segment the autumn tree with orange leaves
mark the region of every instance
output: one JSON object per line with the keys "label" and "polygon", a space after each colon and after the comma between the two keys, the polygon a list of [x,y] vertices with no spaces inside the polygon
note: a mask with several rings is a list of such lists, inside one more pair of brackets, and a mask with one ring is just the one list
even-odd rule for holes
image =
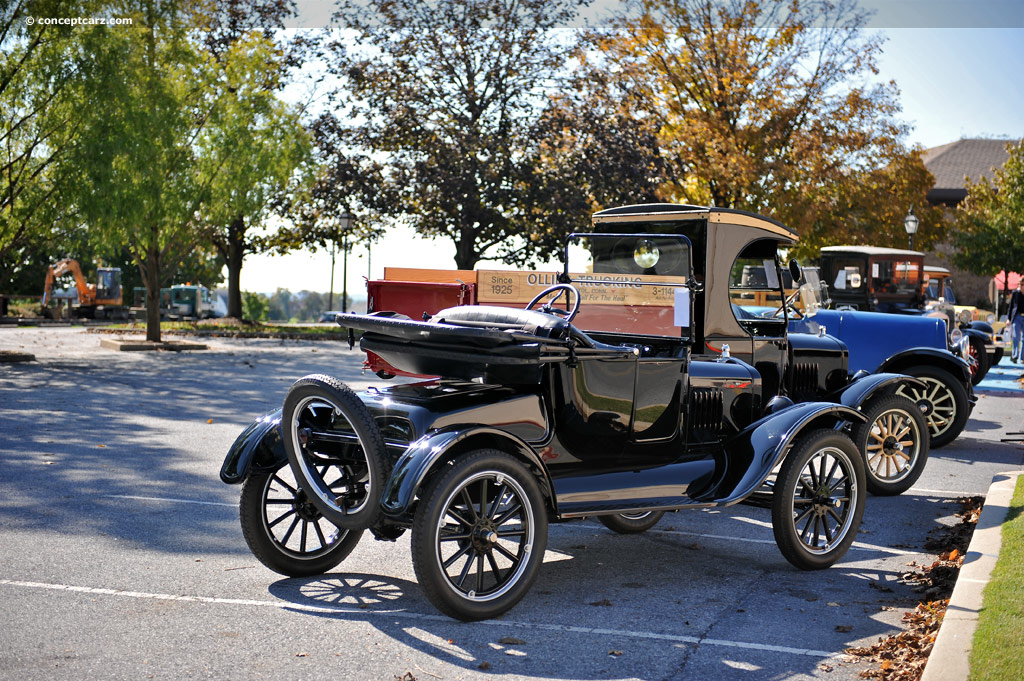
{"label": "autumn tree with orange leaves", "polygon": [[635,114],[655,121],[666,177],[660,191],[665,200],[743,209],[771,215],[795,228],[802,235],[799,251],[810,256],[821,246],[839,243],[865,243],[898,247],[906,244],[902,218],[912,204],[922,221],[916,244],[926,248],[943,234],[941,211],[927,206],[925,194],[933,182],[917,151],[908,149],[902,140],[908,129],[899,119],[896,84],[874,82],[882,40],[865,32],[867,16],[852,1],[779,3],[768,0],[634,0],[627,11],[591,35],[586,64],[625,84]]}

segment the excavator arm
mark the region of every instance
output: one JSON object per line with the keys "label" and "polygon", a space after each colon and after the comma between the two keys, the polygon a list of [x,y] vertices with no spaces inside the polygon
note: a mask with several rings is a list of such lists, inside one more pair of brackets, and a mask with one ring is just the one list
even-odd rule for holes
{"label": "excavator arm", "polygon": [[84,306],[94,304],[96,299],[95,286],[87,282],[76,260],[72,259],[64,259],[49,267],[46,276],[42,303],[44,307],[49,301],[54,281],[57,277],[69,273],[73,276],[79,300],[79,304]]}

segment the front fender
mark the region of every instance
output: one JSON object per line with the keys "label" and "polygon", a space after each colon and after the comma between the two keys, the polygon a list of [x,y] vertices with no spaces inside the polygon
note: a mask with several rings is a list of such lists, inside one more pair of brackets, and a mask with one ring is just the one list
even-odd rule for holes
{"label": "front fender", "polygon": [[446,456],[453,448],[471,438],[485,438],[491,442],[498,440],[531,462],[537,470],[542,472],[546,490],[551,490],[551,482],[546,469],[537,453],[523,440],[501,429],[483,425],[471,426],[460,425],[426,434],[410,446],[397,462],[387,483],[381,501],[382,510],[387,516],[400,517],[408,512],[423,482],[432,469],[446,460]]}
{"label": "front fender", "polygon": [[274,469],[287,462],[286,454],[280,432],[280,426],[282,411],[279,409],[258,418],[239,435],[231,446],[220,471],[220,479],[227,484],[237,484],[243,482],[254,466],[257,470]]}
{"label": "front fender", "polygon": [[[916,347],[901,352],[889,357],[877,368],[876,372],[890,372],[899,373],[912,366],[925,365],[931,365],[947,370],[964,382],[966,387],[970,386],[971,377],[969,364],[966,360],[948,351],[927,347]],[[970,395],[971,390],[967,390]]]}
{"label": "front fender", "polygon": [[895,389],[900,384],[910,384],[922,389],[926,385],[917,378],[895,373],[879,373],[862,377],[849,384],[829,397],[844,405],[858,410],[879,392],[891,388]]}
{"label": "front fender", "polygon": [[708,501],[717,505],[730,505],[740,502],[760,487],[771,472],[781,461],[790,447],[805,429],[816,426],[833,427],[842,422],[864,422],[865,418],[860,412],[846,405],[828,402],[805,402],[791,406],[767,416],[752,424],[732,438],[725,445],[730,462],[741,464],[729,466],[736,471],[733,475],[727,474],[720,483],[698,501]]}

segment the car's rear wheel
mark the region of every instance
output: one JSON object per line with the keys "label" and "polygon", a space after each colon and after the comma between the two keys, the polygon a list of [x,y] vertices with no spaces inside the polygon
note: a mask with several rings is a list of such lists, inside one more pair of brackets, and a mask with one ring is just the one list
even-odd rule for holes
{"label": "car's rear wheel", "polygon": [[382,436],[366,406],[347,385],[325,374],[302,377],[292,385],[285,399],[281,421],[282,435],[292,472],[313,505],[329,520],[341,529],[359,530],[368,528],[380,518],[381,511],[379,503],[391,464],[387,456]]}
{"label": "car's rear wheel", "polygon": [[953,374],[939,367],[920,365],[907,368],[901,372],[919,379],[926,384],[922,387],[911,385],[903,385],[897,390],[897,394],[908,398],[916,404],[924,414],[930,435],[930,447],[934,449],[952,442],[962,431],[966,425],[969,413],[967,389],[962,381],[958,380]]}
{"label": "car's rear wheel", "polygon": [[310,502],[291,474],[290,468],[285,464],[278,469],[250,473],[243,484],[239,509],[240,521],[244,538],[255,557],[268,568],[280,574],[292,577],[300,577],[321,574],[333,568],[347,558],[360,540],[363,531],[341,529],[326,519]]}
{"label": "car's rear wheel", "polygon": [[775,539],[782,554],[794,566],[806,570],[827,568],[840,559],[854,541],[864,510],[865,473],[863,459],[848,436],[837,431],[821,429],[801,436],[784,460],[773,488],[772,507],[772,522]]}
{"label": "car's rear wheel", "polygon": [[461,456],[432,480],[422,494],[413,522],[412,555],[416,576],[428,599],[442,612],[456,619],[471,621],[495,617],[512,608],[527,592],[539,572],[547,540],[547,518],[543,495],[535,478],[522,463],[506,453],[491,449],[482,449]]}
{"label": "car's rear wheel", "polygon": [[631,534],[642,533],[655,526],[664,515],[664,511],[637,511],[607,515],[598,516],[598,520],[608,528],[618,533],[625,534]]}
{"label": "car's rear wheel", "polygon": [[929,437],[926,421],[920,408],[906,397],[893,395],[872,401],[864,412],[867,422],[854,427],[852,436],[855,444],[865,457],[867,489],[870,493],[878,495],[893,495],[900,494],[910,488],[920,476],[926,464],[929,450]]}

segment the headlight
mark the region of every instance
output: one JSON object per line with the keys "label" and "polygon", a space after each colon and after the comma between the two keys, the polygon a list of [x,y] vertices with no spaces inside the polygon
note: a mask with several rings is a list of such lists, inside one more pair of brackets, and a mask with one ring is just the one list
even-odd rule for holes
{"label": "headlight", "polygon": [[969,324],[973,319],[972,313],[968,310],[961,310],[958,315],[958,319],[961,324]]}
{"label": "headlight", "polygon": [[955,348],[959,346],[964,336],[963,332],[959,328],[954,328],[949,335],[950,345]]}

